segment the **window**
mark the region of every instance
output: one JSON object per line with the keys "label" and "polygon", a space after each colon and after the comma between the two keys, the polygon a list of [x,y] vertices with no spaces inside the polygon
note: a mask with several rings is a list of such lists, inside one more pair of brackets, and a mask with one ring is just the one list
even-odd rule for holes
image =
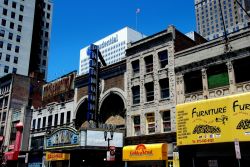
{"label": "window", "polygon": [[2,117],[2,118],[3,123],[6,119],[6,112],[4,110]]}
{"label": "window", "polygon": [[47,6],[48,11],[49,10],[51,10],[51,5],[49,3]]}
{"label": "window", "polygon": [[3,41],[0,41],[0,48],[3,48]]}
{"label": "window", "polygon": [[4,19],[2,19],[1,24],[2,26],[6,26],[6,20]]}
{"label": "window", "polygon": [[135,116],[133,117],[134,129],[134,134],[135,136],[139,136],[141,134],[140,125],[140,116],[138,115],[139,116]]}
{"label": "window", "polygon": [[139,60],[135,60],[137,61],[133,61],[132,64],[133,73],[134,75],[139,73],[140,71],[139,64]]}
{"label": "window", "polygon": [[44,46],[47,47],[48,45],[48,41],[44,41]]}
{"label": "window", "polygon": [[66,119],[67,117],[66,122],[69,123],[70,123],[71,115],[71,111],[69,111],[68,110],[67,115]]}
{"label": "window", "polygon": [[12,40],[13,38],[13,33],[9,33],[8,39]]}
{"label": "window", "polygon": [[158,53],[158,54],[160,65],[161,68],[165,68],[165,67],[168,63],[168,51],[166,50],[164,51],[162,51]]}
{"label": "window", "polygon": [[147,102],[155,100],[154,99],[154,85],[152,81],[151,83],[147,83],[145,84],[146,94],[146,100]]}
{"label": "window", "polygon": [[2,14],[6,16],[7,14],[7,9],[5,9],[3,8]]}
{"label": "window", "polygon": [[[2,57],[2,53],[0,51],[0,61]],[[1,109],[1,104],[0,107]]]}
{"label": "window", "polygon": [[33,119],[32,124],[32,129],[35,129],[36,125],[36,119]]}
{"label": "window", "polygon": [[219,87],[229,85],[228,69],[227,68],[225,64],[222,64],[218,65],[212,66],[207,69],[208,86],[209,90],[210,89],[217,87]]}
{"label": "window", "polygon": [[155,117],[154,113],[148,113],[147,115],[146,113],[147,126],[148,134],[156,132],[155,131]]}
{"label": "window", "polygon": [[10,22],[10,28],[13,29],[14,29],[14,23],[12,22]]}
{"label": "window", "polygon": [[43,52],[44,57],[45,56],[47,56],[47,51],[45,49]]}
{"label": "window", "polygon": [[146,73],[148,73],[153,71],[153,56],[152,55],[150,56],[145,57],[144,61],[145,59],[145,62]]}
{"label": "window", "polygon": [[20,5],[20,11],[24,12],[22,11],[24,11],[24,6],[22,5]]}
{"label": "window", "polygon": [[18,57],[14,57],[14,59],[13,63],[16,64],[18,63]]}
{"label": "window", "polygon": [[11,12],[11,18],[14,19],[15,19],[15,13],[13,12]]}
{"label": "window", "polygon": [[43,60],[42,63],[43,66],[46,66],[46,60]]}
{"label": "window", "polygon": [[21,15],[19,15],[19,21],[23,22],[21,21],[23,21],[23,16]]}
{"label": "window", "polygon": [[48,12],[47,14],[47,19],[49,19],[50,18],[50,14]]}
{"label": "window", "polygon": [[7,50],[11,51],[12,45],[13,44],[8,43],[7,46]]}
{"label": "window", "polygon": [[161,99],[168,98],[169,96],[169,80],[167,77],[166,79],[162,79],[159,81],[160,85],[161,97]]}
{"label": "window", "polygon": [[140,86],[135,86],[133,87],[132,88],[133,102],[133,104],[137,104],[140,103]]}
{"label": "window", "polygon": [[16,2],[12,2],[12,8],[16,8]]}
{"label": "window", "polygon": [[52,118],[53,118],[51,114],[48,118],[48,127],[51,127],[52,125]]}
{"label": "window", "polygon": [[38,118],[37,129],[40,129],[41,122],[41,118]]}
{"label": "window", "polygon": [[4,68],[4,73],[8,73],[9,72],[9,68],[10,67],[6,66]]}
{"label": "window", "polygon": [[58,123],[58,114],[55,114],[54,123],[55,128],[56,127]]}
{"label": "window", "polygon": [[48,37],[48,33],[49,32],[45,31],[45,37]]}
{"label": "window", "polygon": [[6,57],[5,61],[9,62],[10,60],[10,55],[7,54]]}
{"label": "window", "polygon": [[200,91],[203,89],[202,79],[202,75],[201,70],[196,70],[198,71],[192,71],[185,74],[184,75],[185,92],[186,93],[190,93]]}
{"label": "window", "polygon": [[13,67],[12,72],[12,73],[16,74],[17,72],[17,68]]}
{"label": "window", "polygon": [[49,28],[49,23],[46,23],[46,28]]}
{"label": "window", "polygon": [[16,38],[16,42],[20,42],[21,38],[21,36],[17,35]]}
{"label": "window", "polygon": [[1,136],[3,136],[4,132],[4,126],[1,126],[0,133]]}
{"label": "window", "polygon": [[166,132],[171,131],[171,122],[170,111],[164,111],[163,113],[162,111],[162,115],[163,127],[163,132]]}
{"label": "window", "polygon": [[8,0],[4,0],[4,4],[7,5],[8,5]]}
{"label": "window", "polygon": [[18,53],[19,53],[19,46],[15,46],[15,52]]}
{"label": "window", "polygon": [[43,117],[43,121],[42,128],[44,129],[46,126],[46,117]]}
{"label": "window", "polygon": [[247,58],[238,59],[233,62],[233,66],[235,75],[235,79],[236,83],[238,83],[250,81],[250,75],[248,75],[244,72],[249,71],[250,67],[250,57],[245,57]]}
{"label": "window", "polygon": [[60,121],[60,125],[63,125],[64,123],[64,113],[61,113]]}
{"label": "window", "polygon": [[5,30],[0,30],[0,37],[4,37],[5,33]]}
{"label": "window", "polygon": [[22,26],[20,25],[18,25],[18,27],[17,31],[21,32],[22,30]]}

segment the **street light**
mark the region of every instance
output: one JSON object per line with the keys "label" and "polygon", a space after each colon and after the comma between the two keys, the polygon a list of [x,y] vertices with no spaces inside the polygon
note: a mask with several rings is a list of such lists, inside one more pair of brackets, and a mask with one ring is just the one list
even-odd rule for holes
{"label": "street light", "polygon": [[[104,131],[104,137],[105,141],[108,141],[108,150],[110,146],[110,140],[113,140],[114,131],[112,130],[110,131]],[[110,139],[108,136],[108,132],[110,132]]]}

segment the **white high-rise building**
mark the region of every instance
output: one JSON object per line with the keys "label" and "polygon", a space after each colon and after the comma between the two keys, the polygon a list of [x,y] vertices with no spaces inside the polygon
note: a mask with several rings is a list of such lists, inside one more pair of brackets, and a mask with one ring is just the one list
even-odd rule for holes
{"label": "white high-rise building", "polygon": [[51,28],[53,5],[50,0],[0,0],[0,77],[9,73],[15,73],[23,75],[28,75],[33,72],[38,72],[43,73],[45,78],[47,77],[49,43]]}
{"label": "white high-rise building", "polygon": [[[109,65],[115,63],[121,60],[125,57],[125,51],[127,48],[127,44],[133,42],[137,41],[145,37],[143,34],[128,27],[126,27],[104,38],[99,40],[96,42],[94,42],[94,44],[99,46],[99,49],[104,59],[108,66]],[[87,50],[89,46],[87,46],[80,50],[80,58],[79,75],[88,73],[89,67],[89,58],[87,54]]]}

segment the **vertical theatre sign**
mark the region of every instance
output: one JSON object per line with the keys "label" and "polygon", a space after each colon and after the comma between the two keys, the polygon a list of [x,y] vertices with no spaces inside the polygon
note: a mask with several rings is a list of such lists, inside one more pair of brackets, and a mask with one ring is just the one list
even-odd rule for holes
{"label": "vertical theatre sign", "polygon": [[176,109],[177,127],[177,144],[180,145],[206,144],[207,143],[234,142],[235,136],[241,141],[250,141],[250,103],[249,101],[250,97],[250,93],[244,93],[225,97],[206,100],[177,105]]}

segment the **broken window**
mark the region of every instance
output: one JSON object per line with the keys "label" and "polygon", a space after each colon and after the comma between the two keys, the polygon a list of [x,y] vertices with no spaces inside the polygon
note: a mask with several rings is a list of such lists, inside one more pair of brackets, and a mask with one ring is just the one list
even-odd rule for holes
{"label": "broken window", "polygon": [[185,93],[189,93],[193,92],[200,91],[204,88],[201,87],[203,87],[202,82],[202,75],[201,71],[190,71],[192,72],[185,73],[184,76],[185,92]]}

